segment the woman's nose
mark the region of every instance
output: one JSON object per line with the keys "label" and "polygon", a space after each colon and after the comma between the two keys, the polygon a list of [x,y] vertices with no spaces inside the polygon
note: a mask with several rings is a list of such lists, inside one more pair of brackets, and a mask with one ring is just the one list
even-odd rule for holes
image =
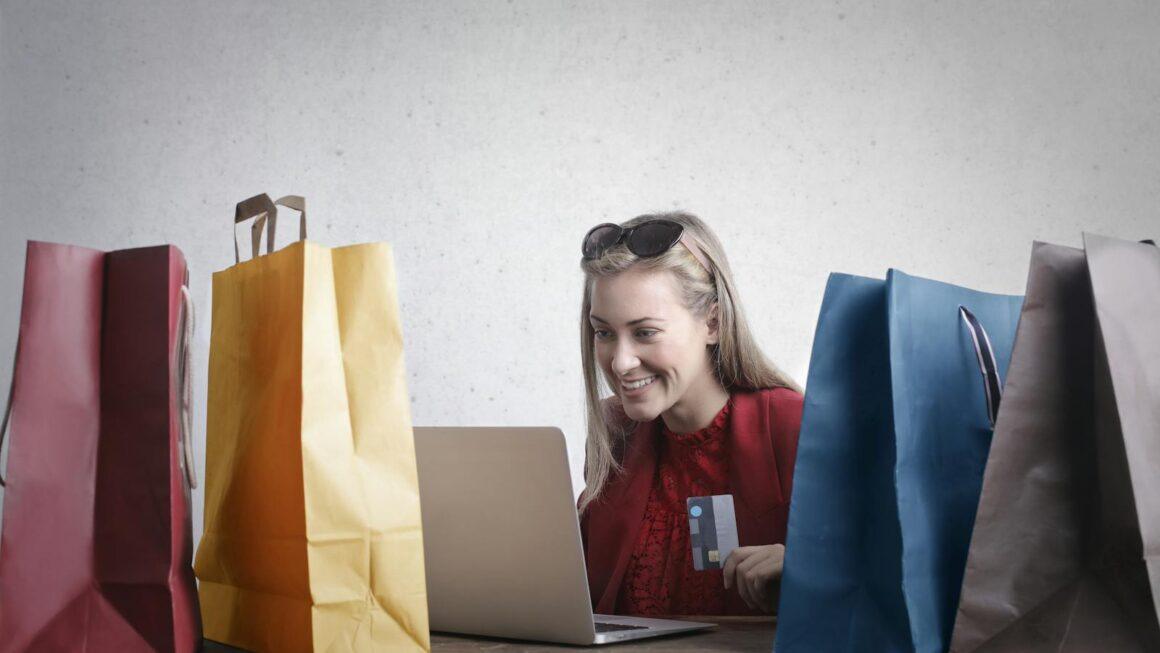
{"label": "woman's nose", "polygon": [[640,362],[630,344],[618,344],[614,352],[611,366],[614,372],[619,376],[624,376],[640,365]]}

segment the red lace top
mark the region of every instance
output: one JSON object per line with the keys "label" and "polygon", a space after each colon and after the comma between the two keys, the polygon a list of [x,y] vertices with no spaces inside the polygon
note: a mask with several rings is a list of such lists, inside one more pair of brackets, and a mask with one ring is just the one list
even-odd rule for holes
{"label": "red lace top", "polygon": [[698,615],[761,614],[755,611],[731,612],[727,610],[721,570],[696,571],[693,567],[686,504],[687,497],[730,494],[728,476],[727,427],[733,402],[731,398],[707,428],[691,433],[677,435],[664,426],[659,443],[657,470],[632,555],[623,578],[617,613],[643,615]]}

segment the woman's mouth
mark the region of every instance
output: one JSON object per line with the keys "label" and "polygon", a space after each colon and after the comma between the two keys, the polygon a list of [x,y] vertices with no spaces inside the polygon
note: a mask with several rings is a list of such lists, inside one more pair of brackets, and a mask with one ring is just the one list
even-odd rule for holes
{"label": "woman's mouth", "polygon": [[621,381],[622,394],[626,397],[638,397],[645,394],[658,377],[654,374],[653,376],[645,377],[631,381]]}

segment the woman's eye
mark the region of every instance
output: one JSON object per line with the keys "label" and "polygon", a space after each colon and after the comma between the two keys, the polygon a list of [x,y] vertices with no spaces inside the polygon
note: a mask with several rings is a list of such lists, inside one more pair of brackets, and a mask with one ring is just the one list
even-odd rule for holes
{"label": "woman's eye", "polygon": [[598,340],[604,340],[611,336],[611,333],[606,330],[598,329],[594,331],[595,338]]}
{"label": "woman's eye", "polygon": [[637,331],[637,336],[643,338],[651,337],[659,333],[655,330],[651,329],[642,329]]}

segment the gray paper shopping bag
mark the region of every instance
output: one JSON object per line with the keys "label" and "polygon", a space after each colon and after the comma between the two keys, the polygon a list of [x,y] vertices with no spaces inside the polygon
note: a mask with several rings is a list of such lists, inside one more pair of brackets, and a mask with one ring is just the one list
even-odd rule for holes
{"label": "gray paper shopping bag", "polygon": [[982,490],[950,651],[1160,651],[1160,636],[1155,599],[1159,585],[1155,558],[1160,513],[1160,251],[1150,245],[1087,235],[1084,250],[1037,243],[1033,249],[1027,289]]}

